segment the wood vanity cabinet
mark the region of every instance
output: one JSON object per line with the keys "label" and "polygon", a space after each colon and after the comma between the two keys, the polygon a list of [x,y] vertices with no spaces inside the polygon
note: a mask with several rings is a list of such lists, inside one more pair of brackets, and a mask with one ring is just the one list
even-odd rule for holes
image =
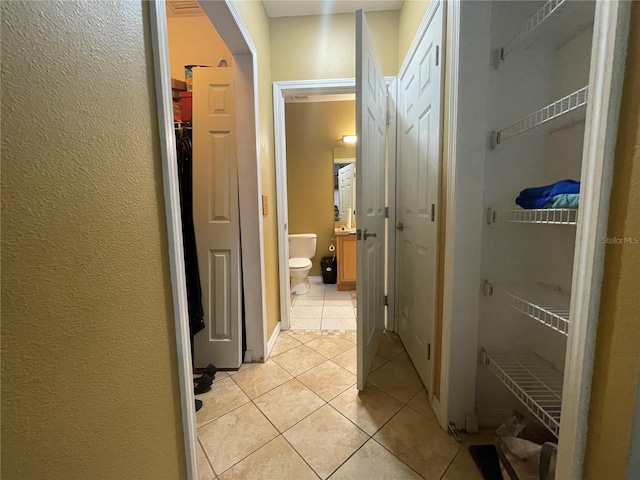
{"label": "wood vanity cabinet", "polygon": [[356,290],[356,239],[355,235],[337,235],[337,265],[338,269],[337,288],[339,291]]}

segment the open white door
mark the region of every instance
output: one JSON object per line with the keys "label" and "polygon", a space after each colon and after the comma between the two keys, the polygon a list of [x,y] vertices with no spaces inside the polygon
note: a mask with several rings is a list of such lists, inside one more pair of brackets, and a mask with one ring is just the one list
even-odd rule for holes
{"label": "open white door", "polygon": [[356,15],[356,131],[357,135],[356,158],[356,182],[358,186],[356,196],[357,256],[357,383],[359,390],[363,390],[370,369],[377,350],[384,324],[384,263],[385,193],[385,172],[386,92],[386,85],[375,50],[372,37],[362,10],[357,10]]}
{"label": "open white door", "polygon": [[241,364],[241,315],[240,230],[237,173],[236,124],[233,77],[233,68],[193,68],[193,181],[194,221],[206,328],[195,336],[195,364],[201,367],[213,362],[218,368],[238,368]]}
{"label": "open white door", "polygon": [[398,282],[396,314],[399,335],[413,363],[430,395],[432,395],[435,323],[437,309],[438,221],[436,214],[439,210],[440,159],[441,155],[441,62],[439,48],[442,37],[442,5],[440,2],[406,69],[400,74],[398,108],[397,201],[397,235],[396,239],[397,257],[396,277]]}

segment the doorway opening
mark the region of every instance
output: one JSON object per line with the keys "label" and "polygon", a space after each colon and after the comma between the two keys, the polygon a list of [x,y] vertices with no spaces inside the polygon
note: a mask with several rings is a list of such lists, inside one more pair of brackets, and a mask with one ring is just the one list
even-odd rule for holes
{"label": "doorway opening", "polygon": [[343,136],[355,134],[355,94],[285,96],[286,163],[287,189],[279,195],[287,195],[288,239],[289,253],[287,274],[290,287],[290,317],[289,328],[294,331],[355,332],[356,328],[355,163],[355,143],[343,143]]}
{"label": "doorway opening", "polygon": [[[257,123],[257,62],[256,49],[233,4],[225,2],[205,2],[192,5],[196,12],[183,12],[170,2],[151,2],[150,6],[157,100],[158,107],[171,274],[173,291],[182,415],[188,478],[197,478],[197,457],[202,456],[197,437],[187,287],[180,207],[180,184],[176,159],[176,126],[185,134],[190,125],[194,130],[197,126],[190,118],[174,118],[173,87],[184,85],[184,65],[210,65],[212,70],[233,72],[233,80],[225,82],[228,87],[223,93],[218,91],[205,81],[204,103],[216,110],[220,100],[232,101],[236,120],[225,129],[230,132],[235,131],[235,141],[204,159],[213,164],[222,150],[229,167],[232,152],[234,175],[244,187],[234,192],[230,186],[226,191],[217,190],[225,196],[213,198],[205,210],[205,223],[216,223],[218,214],[232,218],[234,214],[224,200],[235,196],[235,226],[239,232],[234,246],[236,250],[235,265],[232,253],[207,247],[199,260],[203,297],[222,295],[229,301],[204,301],[205,330],[199,333],[205,340],[216,341],[221,329],[237,352],[232,365],[215,365],[224,368],[238,368],[242,362],[263,361],[266,355],[266,315],[265,300],[262,215],[258,207],[261,193]],[[199,28],[188,27],[180,33],[192,37],[201,34],[206,37],[194,42],[210,45],[216,36],[227,47],[224,54],[214,53],[212,59],[170,59],[171,54],[168,23],[183,23],[190,17],[198,17]],[[235,283],[235,295],[230,288],[217,288],[209,273],[214,266],[230,272],[233,265],[238,275],[225,279],[228,284]],[[239,307],[234,326],[231,309],[218,307],[231,305],[231,294]],[[215,183],[214,173],[227,173],[230,168],[219,170],[208,168],[211,182]],[[243,331],[237,325],[243,311],[247,320]],[[192,113],[197,116],[198,100]],[[176,75],[182,82],[171,82]],[[196,53],[204,53],[199,44]],[[208,126],[203,133],[212,133]],[[216,135],[221,129],[214,129]]]}

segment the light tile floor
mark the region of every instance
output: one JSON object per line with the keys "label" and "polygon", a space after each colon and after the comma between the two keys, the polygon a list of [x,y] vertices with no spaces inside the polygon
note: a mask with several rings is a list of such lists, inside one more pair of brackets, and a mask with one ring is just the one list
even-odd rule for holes
{"label": "light tile floor", "polygon": [[[385,332],[365,392],[358,392],[355,386],[356,360],[355,332],[330,333],[290,331],[280,333],[269,360],[262,364],[246,364],[237,372],[218,372],[212,390],[198,397],[205,403],[197,415],[199,480],[256,479],[293,480],[314,479],[367,479],[483,480],[464,445],[458,444],[440,428],[427,401],[427,395],[397,335]],[[467,443],[490,443],[485,436],[468,436]]]}
{"label": "light tile floor", "polygon": [[308,277],[310,284],[310,289],[307,294],[298,296],[292,293],[291,298],[290,328],[301,330],[322,330],[343,331],[356,329],[356,291],[337,291],[337,284],[323,284],[321,277]]}

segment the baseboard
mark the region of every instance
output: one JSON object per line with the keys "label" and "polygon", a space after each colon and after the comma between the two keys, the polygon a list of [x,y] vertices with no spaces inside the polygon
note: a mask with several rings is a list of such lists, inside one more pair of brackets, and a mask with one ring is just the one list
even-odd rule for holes
{"label": "baseboard", "polygon": [[267,358],[265,358],[265,361],[269,358],[272,350],[275,344],[279,334],[281,330],[281,322],[279,321],[274,329],[274,330],[268,342],[267,347]]}

